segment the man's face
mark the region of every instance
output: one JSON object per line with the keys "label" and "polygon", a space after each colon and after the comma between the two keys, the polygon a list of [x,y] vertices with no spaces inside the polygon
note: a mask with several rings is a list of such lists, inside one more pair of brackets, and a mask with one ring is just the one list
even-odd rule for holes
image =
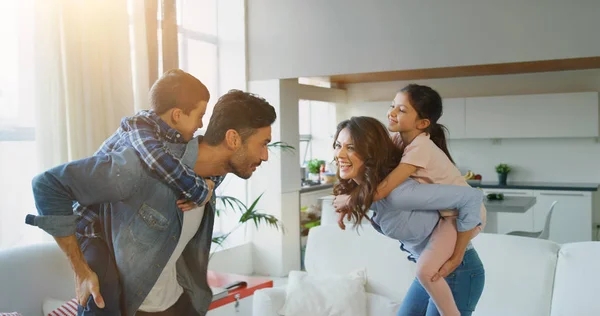
{"label": "man's face", "polygon": [[178,118],[175,122],[175,129],[181,134],[185,141],[188,141],[192,139],[195,132],[203,126],[202,120],[204,115],[206,111],[207,103],[206,101],[199,101],[194,108],[189,114],[185,114],[184,112],[179,109],[175,110],[181,111],[177,117]]}
{"label": "man's face", "polygon": [[268,160],[268,150],[267,146],[271,140],[271,127],[270,126],[257,129],[255,133],[248,137],[234,153],[231,158],[230,165],[232,172],[239,177],[244,179],[248,179],[262,162]]}

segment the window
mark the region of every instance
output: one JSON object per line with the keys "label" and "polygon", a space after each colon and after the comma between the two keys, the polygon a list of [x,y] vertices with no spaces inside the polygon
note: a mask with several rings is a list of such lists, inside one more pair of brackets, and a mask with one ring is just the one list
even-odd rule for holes
{"label": "window", "polygon": [[[30,243],[44,239],[45,232],[35,227],[24,225],[25,214],[36,212],[31,189],[31,180],[38,171],[37,150],[35,140],[35,124],[34,101],[31,91],[33,86],[33,11],[28,9],[33,4],[29,1],[0,1],[0,10],[3,14],[0,24],[0,36],[4,44],[0,52],[0,121],[0,249]],[[14,227],[24,227],[15,231]]]}
{"label": "window", "polygon": [[219,84],[218,53],[217,10],[217,0],[177,0],[177,13],[179,57],[179,64],[180,68],[190,73],[203,82],[207,87],[211,94],[211,100],[204,119],[204,126],[207,126],[216,100],[220,94]]}
{"label": "window", "polygon": [[335,104],[326,102],[307,100],[299,100],[299,120],[300,148],[300,165],[304,165],[308,161],[312,159],[320,159],[328,162],[332,160],[332,144],[336,129]]}

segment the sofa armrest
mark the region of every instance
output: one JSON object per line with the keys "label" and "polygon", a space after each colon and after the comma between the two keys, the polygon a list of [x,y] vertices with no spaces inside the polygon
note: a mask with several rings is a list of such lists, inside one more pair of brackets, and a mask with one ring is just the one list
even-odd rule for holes
{"label": "sofa armrest", "polygon": [[253,316],[281,316],[278,312],[284,305],[286,298],[286,288],[276,288],[268,288],[255,291],[253,295]]}

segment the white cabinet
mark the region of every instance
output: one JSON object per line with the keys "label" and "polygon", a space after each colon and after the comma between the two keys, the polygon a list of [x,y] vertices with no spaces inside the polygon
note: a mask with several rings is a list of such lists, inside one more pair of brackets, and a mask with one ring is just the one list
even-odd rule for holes
{"label": "white cabinet", "polygon": [[566,93],[510,96],[480,97],[466,98],[465,115],[465,138],[539,138],[598,137],[599,133],[598,92],[582,92],[580,93]]}
{"label": "white cabinet", "polygon": [[550,224],[550,240],[560,243],[587,241],[591,241],[593,237],[592,232],[593,223],[592,219],[593,213],[592,192],[570,191],[535,191],[535,195],[537,199],[534,215],[534,231],[539,231],[544,228],[546,217],[553,201],[558,201],[553,212]]}
{"label": "white cabinet", "polygon": [[443,113],[440,119],[439,118],[439,123],[443,124],[448,130],[448,139],[462,139],[466,137],[465,120],[465,98],[447,98],[443,100]]}
{"label": "white cabinet", "polygon": [[[494,212],[487,212],[487,225],[483,232],[503,234],[513,231],[533,231],[534,227],[534,207],[533,207],[524,213]],[[502,193],[506,196],[534,196],[534,190],[520,190],[498,189],[485,189],[484,194],[486,195],[490,193]]]}

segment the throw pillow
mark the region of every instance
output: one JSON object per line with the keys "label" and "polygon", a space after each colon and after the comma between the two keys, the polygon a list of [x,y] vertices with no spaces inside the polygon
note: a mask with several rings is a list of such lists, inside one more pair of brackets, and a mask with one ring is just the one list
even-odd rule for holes
{"label": "throw pillow", "polygon": [[397,312],[400,307],[399,303],[392,302],[391,300],[384,296],[379,295],[370,293],[367,293],[367,309],[368,311],[367,315],[374,316],[396,316]]}
{"label": "throw pillow", "polygon": [[49,316],[77,316],[78,304],[75,298],[65,302],[65,301],[50,298],[45,300],[44,300],[42,308],[43,314]]}
{"label": "throw pillow", "polygon": [[367,299],[364,287],[366,283],[366,274],[364,270],[360,270],[347,275],[327,275],[323,276],[311,275],[305,272],[293,271],[289,273],[286,295],[286,301],[279,313],[286,316],[364,316],[367,312]]}

